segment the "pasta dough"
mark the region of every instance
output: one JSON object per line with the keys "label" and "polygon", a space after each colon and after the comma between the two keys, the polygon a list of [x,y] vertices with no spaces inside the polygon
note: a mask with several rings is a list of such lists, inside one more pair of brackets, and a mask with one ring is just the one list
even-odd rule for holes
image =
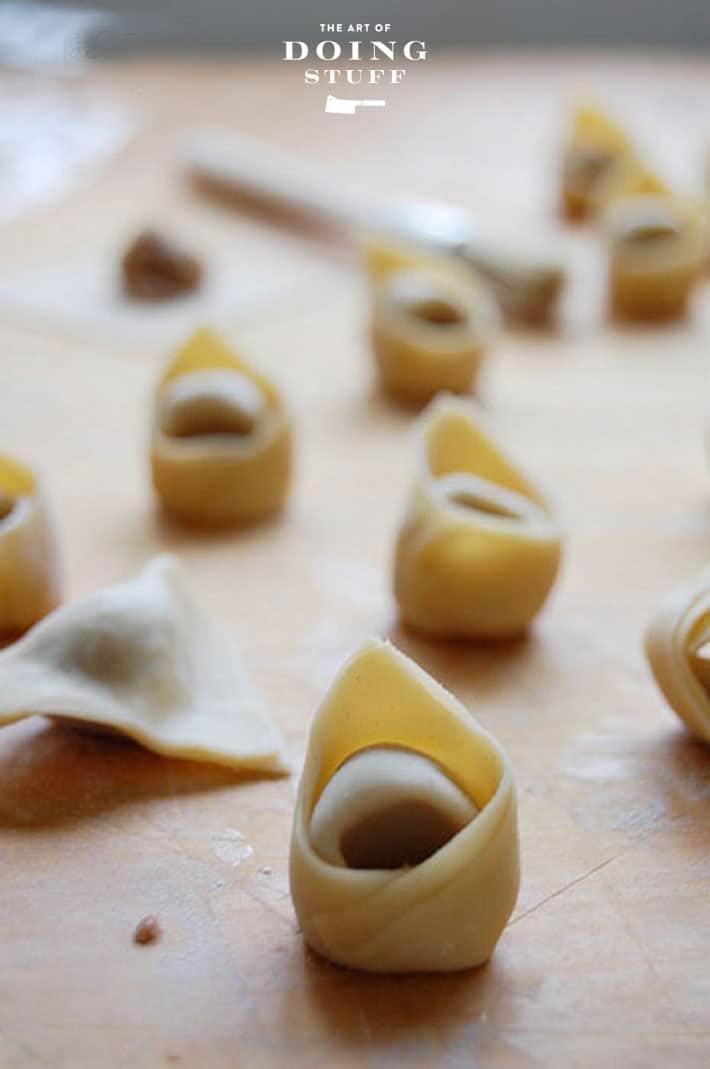
{"label": "pasta dough", "polygon": [[416,629],[436,635],[474,639],[508,637],[524,631],[545,602],[557,574],[561,552],[561,532],[542,493],[509,461],[491,437],[477,404],[443,395],[431,404],[421,418],[419,469],[406,516],[400,529],[395,550],[394,590],[402,621]]}
{"label": "pasta dough", "polygon": [[176,560],[168,555],[154,559],[136,578],[105,589],[76,604],[59,609],[35,626],[22,640],[0,653],[0,725],[34,715],[56,717],[124,733],[157,753],[180,758],[204,760],[240,768],[274,772],[285,770],[280,736],[268,718],[261,699],[249,683],[230,636],[199,608],[186,588]]}
{"label": "pasta dough", "polygon": [[703,218],[691,202],[670,195],[646,194],[618,199],[608,210],[605,220],[609,250],[609,294],[612,311],[620,318],[638,320],[675,318],[686,313],[689,297],[703,270],[705,254],[705,235]]}
{"label": "pasta dough", "polygon": [[211,330],[199,329],[171,362],[157,390],[152,438],[151,456],[153,484],[166,510],[187,522],[214,524],[255,521],[280,509],[286,500],[291,472],[291,429],[279,396],[272,384],[233,352]]}
{"label": "pasta dough", "polygon": [[381,383],[386,392],[397,400],[415,404],[425,403],[442,388],[464,394],[475,387],[485,347],[496,317],[490,299],[467,271],[454,261],[443,258],[426,258],[404,248],[372,242],[365,247],[366,262],[373,287],[371,337],[373,352]]}
{"label": "pasta dough", "polygon": [[[313,720],[296,806],[290,856],[291,893],[305,938],[316,951],[339,964],[377,972],[448,971],[471,967],[488,960],[516,901],[519,878],[516,804],[511,770],[505,754],[459,702],[403,654],[384,642],[370,641],[346,664]],[[361,819],[366,810],[391,816],[392,802],[418,799],[448,819],[450,833],[416,864],[375,868],[367,863],[372,858],[392,863],[399,860],[401,823],[390,819],[368,828]],[[343,835],[355,827],[360,837],[349,865],[342,851]],[[377,797],[368,800],[368,787]]]}
{"label": "pasta dough", "polygon": [[645,649],[656,682],[673,710],[696,737],[710,744],[710,569],[705,569],[701,574],[676,589],[664,600],[646,632]]}
{"label": "pasta dough", "polygon": [[58,544],[41,480],[30,468],[7,456],[0,454],[0,635],[16,635],[24,631],[57,606],[60,599],[60,570]]}
{"label": "pasta dough", "polygon": [[641,192],[663,192],[665,187],[642,162],[624,131],[599,109],[592,105],[582,105],[573,112],[570,132],[563,159],[561,196],[563,211],[568,218],[579,219],[595,214],[605,205],[619,195]]}

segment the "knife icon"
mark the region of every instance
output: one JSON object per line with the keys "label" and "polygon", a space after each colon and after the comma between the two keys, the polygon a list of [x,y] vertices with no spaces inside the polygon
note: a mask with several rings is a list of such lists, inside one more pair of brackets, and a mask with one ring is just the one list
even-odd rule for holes
{"label": "knife icon", "polygon": [[357,108],[362,107],[385,107],[386,101],[382,99],[366,99],[362,100],[342,99],[330,94],[327,97],[325,105],[325,112],[333,114],[355,114]]}

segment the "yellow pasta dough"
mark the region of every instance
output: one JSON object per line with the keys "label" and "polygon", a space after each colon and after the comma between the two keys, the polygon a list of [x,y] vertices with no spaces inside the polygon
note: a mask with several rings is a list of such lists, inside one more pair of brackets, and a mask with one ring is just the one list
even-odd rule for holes
{"label": "yellow pasta dough", "polygon": [[156,395],[151,448],[153,484],[165,509],[185,521],[206,524],[217,524],[255,521],[282,508],[288,491],[291,469],[291,428],[275,386],[232,351],[213,332],[203,329],[197,331],[171,362],[162,379]]}
{"label": "yellow pasta dough", "polygon": [[574,111],[569,135],[563,158],[561,192],[563,213],[569,218],[578,219],[593,215],[617,196],[631,193],[664,191],[665,187],[643,163],[623,130],[597,107],[585,103]]}
{"label": "yellow pasta dough", "polygon": [[609,299],[612,312],[621,319],[644,320],[677,318],[686,312],[689,298],[694,286],[702,275],[706,250],[705,224],[702,215],[689,200],[671,195],[645,194],[617,199],[610,207],[604,219],[609,252]]}
{"label": "yellow pasta dough", "polygon": [[0,636],[16,635],[24,631],[57,606],[60,599],[60,570],[57,540],[40,477],[27,466],[5,455],[0,455]]}
{"label": "yellow pasta dough", "polygon": [[645,635],[645,649],[656,682],[673,710],[696,737],[710,744],[710,569],[705,569],[701,574],[672,591],[660,606]]}
{"label": "yellow pasta dough", "polygon": [[423,404],[442,389],[464,394],[475,388],[485,348],[495,320],[495,312],[489,296],[466,269],[456,261],[419,255],[403,247],[372,242],[365,246],[366,264],[372,284],[371,344],[381,383],[386,392],[396,399],[411,404]]}
{"label": "yellow pasta dough", "polygon": [[448,971],[476,966],[489,958],[516,902],[519,878],[516,803],[511,769],[504,752],[458,701],[404,655],[385,642],[370,641],[346,664],[314,718],[296,805],[290,855],[290,889],[304,937],[315,950],[339,964],[375,972]]}
{"label": "yellow pasta dough", "polygon": [[281,738],[266,714],[262,700],[250,684],[230,636],[194,602],[174,557],[160,556],[150,563],[137,577],[96,593],[83,601],[56,610],[35,626],[24,638],[0,653],[0,725],[34,715],[56,717],[125,734],[158,753],[175,757],[209,761],[241,768],[272,772],[285,771]]}
{"label": "yellow pasta dough", "polygon": [[445,395],[435,400],[421,416],[419,466],[409,506],[399,533],[395,551],[394,590],[402,621],[420,631],[442,636],[476,639],[508,637],[523,632],[543,605],[555,580],[561,556],[561,531],[543,495],[504,454],[493,439],[477,404]]}

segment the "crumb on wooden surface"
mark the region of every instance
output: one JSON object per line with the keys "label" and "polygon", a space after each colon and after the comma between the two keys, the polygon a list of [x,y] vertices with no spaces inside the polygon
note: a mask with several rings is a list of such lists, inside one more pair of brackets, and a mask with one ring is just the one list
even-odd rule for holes
{"label": "crumb on wooden surface", "polygon": [[137,944],[143,945],[155,942],[160,938],[162,931],[159,922],[154,916],[148,915],[141,919],[134,931],[133,936],[133,941]]}

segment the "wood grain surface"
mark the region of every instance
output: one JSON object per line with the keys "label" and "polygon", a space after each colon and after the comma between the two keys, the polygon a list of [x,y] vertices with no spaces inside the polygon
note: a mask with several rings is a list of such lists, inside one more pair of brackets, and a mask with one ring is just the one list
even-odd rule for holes
{"label": "wood grain surface", "polygon": [[[553,597],[529,637],[499,647],[428,642],[399,631],[389,591],[389,553],[412,473],[411,415],[392,408],[372,387],[362,283],[342,254],[203,203],[183,185],[175,160],[186,135],[208,123],[258,133],[333,175],[373,189],[446,195],[483,212],[553,220],[555,147],[570,92],[590,87],[631,120],[674,179],[699,178],[710,98],[710,70],[703,58],[467,55],[430,61],[390,94],[388,106],[347,117],[322,115],[322,98],[281,65],[152,63],[110,66],[87,74],[85,83],[132,109],[138,128],[127,149],[90,184],[2,225],[0,280],[21,267],[28,274],[79,256],[92,262],[154,217],[219,233],[246,279],[252,269],[288,271],[314,280],[229,331],[232,339],[276,377],[293,409],[299,460],[290,505],[282,519],[243,533],[195,536],[160,521],[151,498],[146,460],[149,397],[169,342],[131,340],[82,320],[83,293],[77,290],[75,321],[5,306],[0,331],[0,442],[45,469],[65,548],[67,596],[74,598],[135,571],[156,551],[179,553],[196,594],[233,630],[287,740],[295,773],[287,780],[240,779],[219,768],[163,760],[131,745],[84,736],[33,720],[0,731],[0,1063],[3,1069],[129,1067],[477,1066],[486,1069],[548,1066],[699,1067],[710,1060],[710,757],[683,732],[656,690],[642,656],[639,638],[652,610],[667,589],[707,562],[710,545],[710,477],[706,456],[710,294],[705,286],[687,324],[651,330],[614,328],[605,319],[600,249],[589,230],[567,235],[574,277],[558,330],[533,334],[507,333],[490,356],[481,393],[502,437],[556,500],[568,533],[564,569]],[[468,705],[510,753],[519,788],[523,881],[518,907],[489,965],[472,973],[438,977],[369,977],[331,967],[304,949],[288,895],[287,854],[294,794],[310,717],[340,662],[372,632],[390,637]],[[147,913],[156,916],[164,934],[156,944],[136,946],[132,931]],[[23,77],[6,73],[1,84],[17,90]]]}

